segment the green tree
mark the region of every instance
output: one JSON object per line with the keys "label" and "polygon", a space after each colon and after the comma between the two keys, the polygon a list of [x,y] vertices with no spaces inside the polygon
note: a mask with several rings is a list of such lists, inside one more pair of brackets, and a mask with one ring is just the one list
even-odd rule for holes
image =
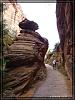
{"label": "green tree", "polygon": [[60,42],[59,44],[59,42],[55,44],[53,51],[56,52],[58,50]]}
{"label": "green tree", "polygon": [[6,48],[10,47],[8,46],[11,45],[13,41],[12,37],[8,34],[5,34],[3,38],[3,42]]}
{"label": "green tree", "polygon": [[[7,7],[5,3],[1,4],[3,3],[0,3],[0,11],[1,15],[0,22],[0,69],[3,69],[1,68],[2,64],[5,65],[6,63],[6,62],[3,57],[3,51],[7,49],[9,46],[10,45],[11,45],[15,37],[14,35],[13,37],[13,33],[12,35],[9,28],[8,29],[8,24],[5,19],[2,19],[2,14],[6,9],[7,11]],[[14,31],[13,32],[14,34]]]}

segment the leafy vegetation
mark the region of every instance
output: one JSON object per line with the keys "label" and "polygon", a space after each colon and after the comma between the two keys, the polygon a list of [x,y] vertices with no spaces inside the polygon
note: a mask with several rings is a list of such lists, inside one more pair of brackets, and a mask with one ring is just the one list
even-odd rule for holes
{"label": "leafy vegetation", "polygon": [[63,60],[62,55],[60,49],[60,43],[56,43],[54,48],[52,52],[51,53],[49,49],[46,55],[45,62],[45,63],[53,66],[52,61],[53,63],[53,61],[55,58],[57,62],[56,66],[57,70],[58,70],[63,74],[66,76],[67,76],[67,71],[66,73],[65,66],[63,64]]}
{"label": "leafy vegetation", "polygon": [[59,44],[59,42],[55,44],[53,51],[56,52],[58,51],[59,47],[60,42]]}
{"label": "leafy vegetation", "polygon": [[[2,70],[6,67],[3,67],[6,65],[7,59],[6,61],[3,57],[3,53],[6,49],[7,51],[7,49],[13,42],[15,38],[15,34],[13,34],[17,32],[13,30],[12,29],[12,34],[9,28],[8,27],[8,22],[7,24],[6,19],[2,19],[1,17],[0,22],[0,31],[1,29],[0,36],[0,70]],[[3,13],[6,9],[7,11],[7,7],[5,3],[1,4],[3,3],[0,3],[0,13]],[[3,9],[2,10],[2,8],[3,8]]]}

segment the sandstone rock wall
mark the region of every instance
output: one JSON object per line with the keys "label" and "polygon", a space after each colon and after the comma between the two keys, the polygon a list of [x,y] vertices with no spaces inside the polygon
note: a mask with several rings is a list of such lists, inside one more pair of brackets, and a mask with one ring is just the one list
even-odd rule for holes
{"label": "sandstone rock wall", "polygon": [[57,0],[56,11],[57,22],[57,26],[60,38],[60,41],[62,53],[63,60],[65,67],[65,68],[70,79],[72,80],[72,70],[73,64],[72,57],[73,43],[72,39],[73,33],[73,3],[71,2],[65,2],[63,3],[58,1],[60,0]]}
{"label": "sandstone rock wall", "polygon": [[18,27],[19,22],[23,20],[23,18],[25,18],[22,10],[20,5],[12,1],[12,3],[10,3],[10,1],[8,0],[9,2],[6,3],[5,2],[6,9],[3,13],[3,20],[6,20],[7,26],[10,32],[11,34],[12,32],[12,36],[14,34],[18,35],[20,30],[19,25]]}

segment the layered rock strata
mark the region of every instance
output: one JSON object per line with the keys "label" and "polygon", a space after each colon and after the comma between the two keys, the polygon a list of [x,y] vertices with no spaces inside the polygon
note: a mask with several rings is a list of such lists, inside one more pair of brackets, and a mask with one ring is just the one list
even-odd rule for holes
{"label": "layered rock strata", "polygon": [[12,94],[13,94],[18,97],[18,96],[22,96],[22,94],[27,92],[27,90],[31,88],[33,83],[36,83],[37,80],[40,80],[45,79],[46,75],[46,68],[44,62],[44,57],[48,48],[48,40],[46,38],[40,37],[42,36],[38,33],[31,30],[22,29],[20,32],[21,32],[16,38],[16,39],[13,44],[9,47],[7,52],[4,53],[4,57],[10,61],[8,63],[7,61],[6,70],[7,68],[6,72],[7,74],[5,78],[4,76],[4,84],[6,85],[4,85],[7,89],[7,91],[4,91],[4,96],[9,96],[10,98],[10,94],[8,95],[9,90],[11,89]]}

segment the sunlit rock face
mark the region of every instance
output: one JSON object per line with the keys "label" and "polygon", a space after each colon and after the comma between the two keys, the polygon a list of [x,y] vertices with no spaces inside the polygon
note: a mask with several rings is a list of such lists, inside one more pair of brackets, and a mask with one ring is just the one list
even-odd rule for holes
{"label": "sunlit rock face", "polygon": [[[11,88],[12,88],[13,94],[15,94],[15,96],[22,96],[23,92],[30,88],[31,84],[32,84],[37,81],[35,80],[40,80],[45,79],[46,75],[46,68],[44,63],[44,59],[46,52],[48,48],[48,41],[46,38],[40,37],[42,36],[38,33],[34,31],[36,30],[39,27],[35,28],[35,26],[39,26],[34,22],[29,24],[34,24],[34,29],[29,27],[30,28],[25,29],[23,28],[20,32],[20,33],[16,38],[16,39],[13,44],[9,47],[7,52],[5,54],[5,59],[7,59],[10,61],[8,62],[7,63],[6,67],[8,74],[8,75],[5,80],[5,86]],[[8,77],[9,75],[9,79],[8,81]],[[5,96],[9,96],[11,95],[7,95]],[[24,24],[25,25],[26,21]]]}
{"label": "sunlit rock face", "polygon": [[[4,11],[3,12],[3,21],[4,19],[7,25],[7,27],[10,31],[12,35],[13,34],[18,35],[20,30],[19,25],[18,27],[19,22],[23,20],[24,17],[25,19],[21,6],[14,1],[16,0],[6,0],[7,2],[8,3],[4,3],[3,8],[6,10]],[[12,2],[12,3],[11,4],[11,2]]]}
{"label": "sunlit rock face", "polygon": [[[57,1],[56,10],[57,24],[57,26],[60,38],[61,47],[63,60],[65,65],[65,68],[68,74],[68,75],[72,81],[72,68],[73,64],[72,57],[73,44],[72,40],[73,32],[73,18],[72,20],[73,16],[73,4],[69,2],[65,3],[67,2],[63,3],[58,3]],[[56,0],[58,1],[60,0]]]}

